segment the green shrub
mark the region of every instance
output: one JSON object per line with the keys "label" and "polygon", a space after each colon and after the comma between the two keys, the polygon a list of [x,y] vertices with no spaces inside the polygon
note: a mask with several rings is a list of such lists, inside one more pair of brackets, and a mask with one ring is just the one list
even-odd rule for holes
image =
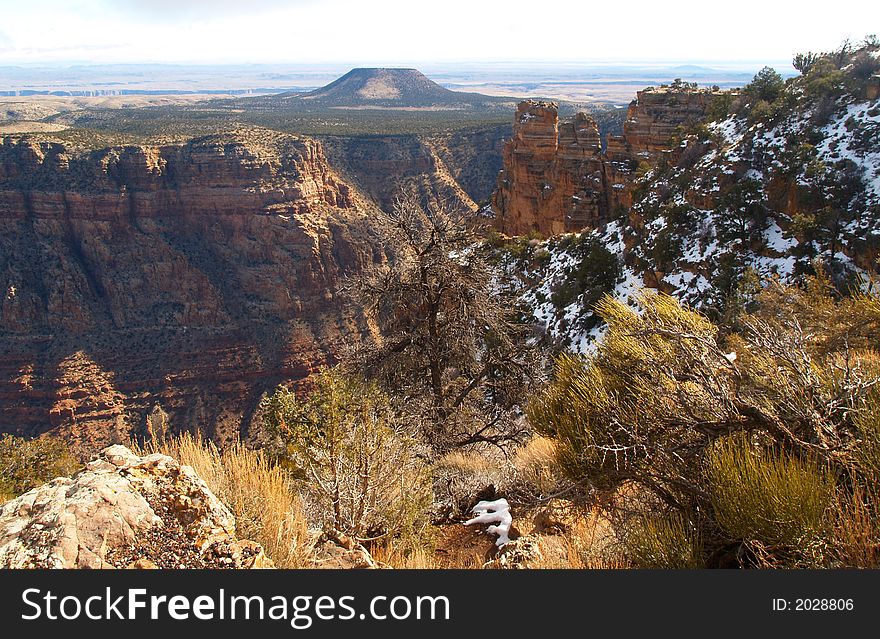
{"label": "green shrub", "polygon": [[527,233],[526,238],[529,240],[543,241],[544,237],[538,230],[532,229]]}
{"label": "green shrub", "polygon": [[[685,427],[675,412],[675,399],[684,395],[690,400],[686,409],[693,420],[707,421],[718,412],[713,399],[694,384],[685,383],[681,389],[679,380],[703,367],[714,367],[720,355],[713,352],[715,327],[701,314],[683,308],[667,294],[645,295],[641,313],[605,295],[596,306],[596,312],[608,323],[608,330],[595,355],[591,357],[564,356],[557,360],[553,383],[528,405],[529,420],[540,433],[557,440],[558,457],[563,469],[574,478],[587,479],[598,485],[613,488],[626,479],[651,474],[662,476],[665,471],[678,474],[684,461],[680,454],[665,454],[680,446],[689,451],[701,435]],[[665,332],[686,334],[698,338],[678,341],[665,337]],[[727,381],[722,377],[717,383],[720,390]]]}
{"label": "green shrub", "polygon": [[767,123],[772,121],[775,116],[775,112],[772,105],[768,102],[760,99],[753,107],[749,113],[748,122],[751,124],[755,124],[761,122]]}
{"label": "green shrub", "polygon": [[841,70],[828,58],[822,58],[814,64],[806,75],[803,85],[805,94],[809,99],[817,100],[826,97],[835,97],[843,93],[846,76],[845,72]]}
{"label": "green shrub", "polygon": [[653,245],[650,249],[650,254],[654,262],[660,270],[671,270],[672,265],[682,256],[681,238],[676,235],[669,226],[664,226],[655,236]]}
{"label": "green shrub", "polygon": [[707,119],[709,122],[716,121],[721,121],[727,118],[731,112],[734,102],[734,95],[730,91],[713,95],[707,111]]}
{"label": "green shrub", "polygon": [[751,83],[744,87],[743,92],[756,100],[763,101],[770,103],[777,99],[784,89],[785,82],[781,75],[773,68],[765,66],[755,75]]}
{"label": "green shrub", "polygon": [[306,486],[316,493],[326,526],[363,541],[373,539],[410,535],[427,524],[426,514],[432,498],[430,473],[418,444],[406,431],[405,424],[394,414],[388,398],[375,385],[333,369],[326,369],[318,377],[314,391],[303,401],[283,386],[263,402],[264,421],[270,433],[278,437],[283,447],[283,455],[301,471]]}
{"label": "green shrub", "polygon": [[874,52],[863,50],[858,53],[854,58],[852,65],[852,74],[858,80],[865,81],[880,70],[880,58],[875,57]]}
{"label": "green shrub", "polygon": [[684,81],[680,78],[676,78],[671,84],[670,87],[673,91],[688,92],[693,92],[698,91],[699,85],[695,82],[690,82]]}
{"label": "green shrub", "polygon": [[62,440],[46,436],[33,439],[27,439],[4,433],[0,438],[0,503],[24,493],[57,477],[71,475],[80,469],[81,465]]}
{"label": "green shrub", "polygon": [[507,244],[508,240],[505,236],[494,229],[490,228],[484,235],[484,240],[486,245],[494,249],[499,249],[503,247]]}
{"label": "green shrub", "polygon": [[559,243],[559,250],[566,250],[580,260],[567,273],[563,281],[556,285],[551,292],[551,300],[557,309],[563,309],[580,297],[584,308],[589,309],[606,293],[613,289],[620,274],[620,265],[617,257],[592,235],[586,233],[580,236],[568,236]]}
{"label": "green shrub", "polygon": [[674,513],[670,515],[640,519],[626,537],[624,552],[636,568],[674,569],[694,569],[704,567],[703,554],[700,536],[692,524],[681,515]]}
{"label": "green shrub", "polygon": [[880,382],[880,358],[875,351],[880,322],[880,302],[875,294],[839,295],[820,269],[803,289],[768,280],[723,329],[664,294],[643,293],[637,310],[606,296],[595,308],[608,327],[594,354],[585,357],[565,356],[557,361],[552,383],[526,407],[530,422],[537,431],[555,442],[557,462],[565,474],[603,493],[651,496],[621,508],[652,521],[660,514],[678,513],[702,532],[703,557],[714,565],[729,565],[730,561],[768,566],[871,565],[880,557],[877,490],[880,471],[880,414],[876,395],[866,394]]}
{"label": "green shrub", "polygon": [[745,437],[735,436],[718,441],[709,452],[707,460],[707,476],[713,510],[718,522],[732,537],[745,541],[755,540],[771,545],[783,544],[795,549],[809,547],[828,533],[829,511],[835,499],[835,482],[817,461],[810,459],[799,459],[774,449],[755,447]]}
{"label": "green shrub", "polygon": [[513,238],[512,238],[506,243],[505,247],[512,258],[518,261],[527,260],[534,247],[530,244],[530,240],[524,236],[518,236]]}

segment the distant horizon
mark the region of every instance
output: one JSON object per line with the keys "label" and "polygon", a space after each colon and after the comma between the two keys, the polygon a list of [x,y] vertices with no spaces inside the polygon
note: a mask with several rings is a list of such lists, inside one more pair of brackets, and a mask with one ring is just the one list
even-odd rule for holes
{"label": "distant horizon", "polygon": [[[740,61],[720,64],[705,60],[680,60],[676,61],[636,61],[492,62],[488,61],[370,65],[356,62],[226,64],[194,63],[129,63],[0,65],[0,95],[7,97],[37,95],[76,96],[123,95],[199,95],[260,95],[271,93],[308,91],[327,85],[358,68],[415,69],[433,81],[451,90],[499,96],[519,97],[535,94],[571,101],[586,99],[593,101],[627,102],[636,90],[679,78],[705,86],[716,85],[727,88],[745,85],[757,70],[769,62],[764,60],[750,64]],[[785,75],[794,75],[796,70],[779,62],[774,67]]]}

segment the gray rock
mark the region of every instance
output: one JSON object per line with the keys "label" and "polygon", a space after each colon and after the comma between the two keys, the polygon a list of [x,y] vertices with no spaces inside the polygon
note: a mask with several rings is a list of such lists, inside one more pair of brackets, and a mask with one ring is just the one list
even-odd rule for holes
{"label": "gray rock", "polygon": [[[0,506],[0,568],[107,568],[132,566],[181,567],[272,567],[257,543],[236,540],[234,515],[217,498],[193,469],[161,453],[139,457],[123,446],[115,445],[106,449],[82,471],[72,478],[58,478]],[[169,559],[183,556],[186,561],[171,564]]]}

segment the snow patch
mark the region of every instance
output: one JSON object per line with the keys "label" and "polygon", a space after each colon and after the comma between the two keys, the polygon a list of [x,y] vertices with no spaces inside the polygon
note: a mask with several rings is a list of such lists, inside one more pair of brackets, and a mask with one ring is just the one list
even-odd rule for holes
{"label": "snow patch", "polygon": [[512,523],[512,516],[509,511],[510,506],[506,499],[502,498],[494,501],[481,501],[473,507],[472,511],[476,516],[468,521],[463,525],[490,524],[485,533],[498,535],[495,545],[500,548],[510,541],[509,534]]}
{"label": "snow patch", "polygon": [[785,254],[791,249],[797,246],[797,241],[793,238],[789,238],[785,237],[782,230],[775,220],[774,220],[764,233],[768,248],[779,253]]}

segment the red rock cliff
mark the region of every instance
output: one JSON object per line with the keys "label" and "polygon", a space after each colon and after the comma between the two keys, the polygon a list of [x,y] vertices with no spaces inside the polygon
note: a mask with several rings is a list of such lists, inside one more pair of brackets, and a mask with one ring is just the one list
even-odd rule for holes
{"label": "red rock cliff", "polygon": [[523,234],[533,230],[549,235],[563,232],[570,228],[587,226],[605,215],[607,207],[602,169],[601,150],[598,128],[594,120],[580,113],[573,122],[559,124],[557,105],[551,102],[524,101],[519,104],[515,118],[513,136],[503,149],[503,169],[499,175],[497,188],[492,203],[502,230],[511,234]]}
{"label": "red rock cliff", "polygon": [[59,144],[5,141],[0,147],[0,430],[32,434],[53,428],[90,448],[124,439],[143,428],[145,414],[159,403],[175,429],[196,428],[221,438],[248,431],[260,395],[280,382],[301,379],[334,357],[340,347],[363,333],[364,320],[335,299],[343,278],[386,259],[371,206],[332,172],[317,141],[278,135],[269,140],[240,134],[196,140],[183,146],[125,147],[73,154]]}
{"label": "red rock cliff", "polygon": [[608,136],[606,152],[602,151],[598,128],[594,120],[581,112],[571,122],[559,122],[557,104],[550,102],[523,101],[519,104],[514,121],[513,136],[503,149],[503,166],[492,201],[498,229],[514,236],[536,231],[546,236],[596,226],[615,210],[631,206],[634,171],[640,161],[651,162],[670,147],[670,140],[678,126],[704,116],[714,94],[706,91],[683,91],[661,88],[641,91],[630,105],[622,136]]}

